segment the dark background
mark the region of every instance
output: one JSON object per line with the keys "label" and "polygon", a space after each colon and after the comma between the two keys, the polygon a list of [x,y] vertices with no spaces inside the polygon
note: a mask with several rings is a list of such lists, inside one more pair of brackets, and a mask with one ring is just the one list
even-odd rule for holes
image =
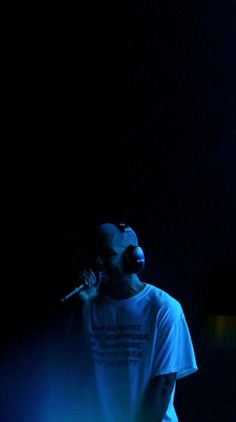
{"label": "dark background", "polygon": [[11,36],[8,94],[6,105],[10,115],[7,135],[9,151],[5,178],[8,184],[7,247],[9,262],[3,287],[5,291],[2,330],[4,356],[9,356],[9,350],[24,342],[42,324],[47,323],[61,296],[70,291],[76,278],[76,271],[87,265],[93,228],[100,222],[114,220],[128,223],[136,230],[146,255],[146,267],[141,278],[166,290],[181,302],[188,320],[195,348],[199,369],[198,373],[177,383],[176,403],[181,422],[235,421],[233,394],[235,386],[235,299],[234,295],[235,267],[236,208],[235,193],[235,6],[232,1],[207,2],[167,2],[157,3],[133,2],[123,5],[90,4],[67,16],[61,11],[39,14],[33,13],[30,20]]}

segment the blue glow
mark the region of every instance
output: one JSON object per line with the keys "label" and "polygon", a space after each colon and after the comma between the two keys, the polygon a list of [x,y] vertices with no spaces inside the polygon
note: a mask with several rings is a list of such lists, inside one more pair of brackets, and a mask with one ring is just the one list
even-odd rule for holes
{"label": "blue glow", "polygon": [[85,356],[82,356],[82,349],[78,343],[65,344],[38,338],[36,333],[21,346],[14,344],[15,350],[11,350],[1,363],[0,374],[0,391],[1,397],[0,420],[2,422],[91,422],[95,421],[100,422],[94,413],[91,404],[95,402],[95,395],[93,391],[93,386],[88,368],[89,363]]}

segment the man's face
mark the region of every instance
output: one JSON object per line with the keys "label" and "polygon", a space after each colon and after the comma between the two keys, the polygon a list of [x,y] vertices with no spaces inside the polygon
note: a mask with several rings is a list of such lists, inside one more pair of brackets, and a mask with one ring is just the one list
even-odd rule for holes
{"label": "man's face", "polygon": [[104,274],[105,278],[109,279],[110,282],[117,282],[121,280],[124,276],[125,272],[123,256],[126,246],[122,240],[122,236],[117,236],[113,234],[105,234],[100,236],[98,244],[98,254],[96,259],[96,263],[100,265]]}

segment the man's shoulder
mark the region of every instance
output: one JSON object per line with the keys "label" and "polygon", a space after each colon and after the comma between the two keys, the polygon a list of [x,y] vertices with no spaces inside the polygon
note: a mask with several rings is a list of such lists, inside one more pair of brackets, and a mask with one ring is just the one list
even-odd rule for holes
{"label": "man's shoulder", "polygon": [[148,284],[149,287],[148,292],[148,296],[152,305],[158,312],[165,313],[171,313],[179,316],[182,311],[182,308],[180,302],[174,297],[171,294],[160,288],[151,284]]}

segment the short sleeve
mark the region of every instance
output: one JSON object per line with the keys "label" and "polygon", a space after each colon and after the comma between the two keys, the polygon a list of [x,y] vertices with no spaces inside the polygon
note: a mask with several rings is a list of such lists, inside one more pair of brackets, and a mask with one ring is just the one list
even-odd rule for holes
{"label": "short sleeve", "polygon": [[189,329],[183,312],[181,307],[179,304],[177,313],[172,313],[166,312],[164,316],[157,323],[156,331],[155,348],[153,366],[153,376],[158,375],[162,375],[174,372],[178,373],[175,378],[179,379],[188,375],[198,370],[195,355]]}

